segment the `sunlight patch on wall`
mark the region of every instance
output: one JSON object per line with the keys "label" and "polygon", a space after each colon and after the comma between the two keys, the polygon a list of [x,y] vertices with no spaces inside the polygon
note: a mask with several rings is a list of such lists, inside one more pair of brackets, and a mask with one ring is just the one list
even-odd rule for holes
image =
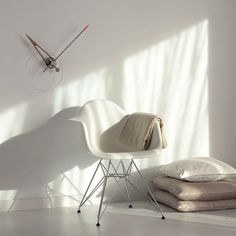
{"label": "sunlight patch on wall", "polygon": [[15,196],[17,194],[17,190],[8,190],[6,191],[0,191],[0,200],[12,200]]}
{"label": "sunlight patch on wall", "polygon": [[[49,183],[48,184],[48,188],[49,194],[52,198],[55,197],[71,197],[71,199],[69,198],[64,198],[63,200],[63,204],[69,203],[71,201],[77,201],[77,205],[79,205],[79,201],[78,198],[80,198],[81,199],[89,183],[91,173],[93,173],[97,165],[97,162],[86,168],[82,169],[81,169],[77,166],[60,175],[55,179]],[[97,199],[97,193],[95,193],[93,197],[91,199],[93,203],[98,203],[100,199]],[[102,173],[101,173],[97,175],[98,179],[102,177]],[[93,183],[91,187],[91,188],[95,187],[95,183]],[[87,203],[87,204],[91,204],[91,203],[90,199]]]}
{"label": "sunlight patch on wall", "polygon": [[[208,21],[206,20],[188,29],[169,39],[126,59],[124,63],[123,79],[124,85],[122,93],[123,105],[126,110],[130,112],[138,111],[151,112],[160,115],[164,120],[169,145],[163,153],[164,160],[162,162],[171,161],[192,156],[209,156],[209,126],[208,103],[208,76],[207,72],[208,64]],[[149,160],[143,167],[151,166]]]}
{"label": "sunlight patch on wall", "polygon": [[78,183],[79,180],[78,175],[79,174],[76,166],[73,168],[64,173],[59,175],[59,176],[49,183],[48,184],[49,191],[51,196],[66,195],[80,195],[81,193],[78,188],[79,184]]}
{"label": "sunlight patch on wall", "polygon": [[1,129],[0,136],[0,144],[12,137],[17,136],[15,135],[21,134],[23,128],[25,116],[26,115],[27,105],[24,103],[22,103],[3,112],[1,112],[0,117],[0,131]]}
{"label": "sunlight patch on wall", "polygon": [[107,70],[106,68],[103,68],[99,70],[89,74],[82,78],[78,78],[72,82],[65,86],[57,88],[55,94],[55,98],[54,113],[58,112],[65,108],[73,106],[78,106],[78,104],[84,104],[86,101],[97,98],[104,98],[106,95],[107,90],[106,88],[107,74],[106,76]]}

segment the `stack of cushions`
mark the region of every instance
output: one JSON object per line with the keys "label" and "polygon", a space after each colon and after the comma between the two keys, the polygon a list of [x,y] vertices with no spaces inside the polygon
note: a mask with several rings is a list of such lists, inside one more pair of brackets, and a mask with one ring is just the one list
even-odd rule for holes
{"label": "stack of cushions", "polygon": [[176,161],[159,167],[157,175],[152,181],[154,188],[154,195],[157,201],[165,204],[179,211],[185,212],[226,209],[236,208],[236,181],[229,178],[236,176],[236,169],[229,165],[213,158],[205,157],[200,158],[193,158]]}

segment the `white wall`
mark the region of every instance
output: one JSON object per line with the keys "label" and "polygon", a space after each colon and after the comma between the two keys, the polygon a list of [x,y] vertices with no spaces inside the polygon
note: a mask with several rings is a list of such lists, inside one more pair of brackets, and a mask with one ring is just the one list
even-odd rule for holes
{"label": "white wall", "polygon": [[209,54],[209,104],[210,126],[210,147],[212,155],[233,165],[236,166],[235,147],[236,134],[235,129],[236,111],[234,103],[235,99],[236,77],[236,69],[235,64],[236,58],[235,53],[236,47],[235,43],[236,39],[236,33],[234,25],[236,18],[235,12],[236,2],[234,1],[217,1],[217,4],[211,8],[211,25],[209,35],[210,35]]}
{"label": "white wall", "polygon": [[[85,101],[96,98],[106,98],[115,102],[129,112],[142,111],[157,113],[164,119],[169,145],[160,157],[155,160],[138,162],[141,168],[155,167],[160,164],[191,156],[211,155],[236,166],[234,142],[235,138],[234,123],[236,113],[234,108],[235,44],[236,32],[234,28],[236,1],[202,0],[198,1],[180,0],[119,1],[111,0],[92,1],[78,0],[65,1],[61,0],[42,1],[30,0],[1,0],[0,17],[1,36],[0,52],[0,144],[0,210],[12,210],[43,207],[78,205],[74,199],[83,192],[88,181],[88,175],[94,167],[96,159],[87,154],[83,134],[80,125],[68,119],[77,115],[80,107]],[[31,88],[27,82],[27,61],[32,58],[33,50],[25,36],[26,32],[55,56],[87,24],[91,24],[89,28],[82,36],[60,59],[63,69],[63,80],[56,89],[45,92],[40,92]]]}

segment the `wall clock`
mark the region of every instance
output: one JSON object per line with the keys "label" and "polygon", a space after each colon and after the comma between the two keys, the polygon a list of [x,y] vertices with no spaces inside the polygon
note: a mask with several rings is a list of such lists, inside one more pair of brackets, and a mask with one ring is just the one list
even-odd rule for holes
{"label": "wall clock", "polygon": [[25,35],[33,48],[33,54],[27,61],[25,65],[25,73],[26,78],[28,78],[27,82],[30,86],[39,91],[47,91],[56,88],[62,80],[63,72],[62,64],[59,60],[63,54],[71,45],[74,41],[78,39],[81,34],[90,26],[86,25],[78,35],[56,56],[52,54],[40,44],[33,38],[27,34]]}

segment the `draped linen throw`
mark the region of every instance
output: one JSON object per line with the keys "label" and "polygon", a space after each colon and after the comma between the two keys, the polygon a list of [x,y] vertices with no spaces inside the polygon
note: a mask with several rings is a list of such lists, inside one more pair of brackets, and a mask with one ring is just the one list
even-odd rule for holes
{"label": "draped linen throw", "polygon": [[153,130],[157,122],[159,123],[161,132],[162,142],[162,148],[165,148],[167,145],[167,143],[164,130],[164,126],[162,121],[161,118],[149,113],[134,113],[126,116],[126,121],[120,135],[120,140],[124,143],[134,146],[141,150],[145,150],[149,148],[151,142]]}

